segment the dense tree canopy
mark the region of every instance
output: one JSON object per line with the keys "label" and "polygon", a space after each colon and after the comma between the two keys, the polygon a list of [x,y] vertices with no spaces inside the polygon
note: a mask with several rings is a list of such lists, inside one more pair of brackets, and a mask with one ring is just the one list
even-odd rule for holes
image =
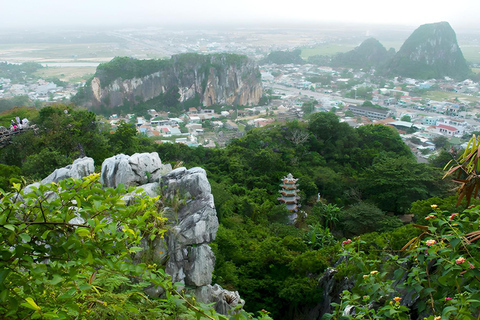
{"label": "dense tree canopy", "polygon": [[[443,197],[445,189],[440,173],[428,164],[417,164],[408,148],[394,129],[380,125],[368,125],[355,129],[340,121],[334,113],[313,113],[306,122],[295,121],[249,130],[243,138],[233,140],[223,149],[192,148],[178,144],[158,145],[139,135],[131,124],[121,123],[112,133],[89,111],[71,106],[59,105],[42,108],[33,121],[38,128],[14,138],[11,144],[1,150],[1,161],[8,166],[0,168],[11,178],[21,174],[37,179],[45,177],[56,167],[64,166],[83,154],[94,158],[97,168],[105,158],[119,153],[158,152],[163,162],[180,163],[188,167],[201,166],[207,171],[221,227],[212,246],[217,258],[214,281],[227,288],[237,290],[247,302],[247,311],[266,309],[276,318],[300,318],[311,310],[321,298],[317,287],[318,279],[326,268],[340,260],[342,238],[360,234],[368,240],[367,248],[394,250],[399,250],[416,232],[409,229],[397,229],[401,224],[396,216],[409,211],[413,202],[434,196]],[[281,179],[289,173],[298,179],[301,208],[307,215],[300,212],[295,224],[288,223],[291,213],[278,200]],[[365,232],[385,232],[365,237]],[[341,270],[348,273],[352,266],[348,265]],[[8,184],[9,177],[2,182]],[[385,243],[380,248],[377,243]]]}

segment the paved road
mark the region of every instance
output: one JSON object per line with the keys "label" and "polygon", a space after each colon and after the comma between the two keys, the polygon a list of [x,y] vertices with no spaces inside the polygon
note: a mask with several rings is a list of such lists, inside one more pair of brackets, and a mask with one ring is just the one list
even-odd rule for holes
{"label": "paved road", "polygon": [[[310,90],[298,89],[299,88],[290,87],[279,84],[272,85],[273,90],[277,90],[285,93],[291,95],[298,95],[300,91],[300,93],[308,96],[313,96],[317,100],[326,99],[338,101],[339,100],[344,102],[347,104],[351,103],[358,104],[362,104],[365,100],[352,99],[336,96],[331,94],[327,94],[318,92],[314,92]],[[396,112],[397,119],[403,114],[410,113],[410,114],[423,115],[433,117],[445,117],[445,115],[430,111],[422,111],[411,108],[401,107],[397,107],[395,106],[390,108]],[[456,118],[460,120],[464,120],[468,123],[472,125],[479,126],[480,122],[470,119]]]}

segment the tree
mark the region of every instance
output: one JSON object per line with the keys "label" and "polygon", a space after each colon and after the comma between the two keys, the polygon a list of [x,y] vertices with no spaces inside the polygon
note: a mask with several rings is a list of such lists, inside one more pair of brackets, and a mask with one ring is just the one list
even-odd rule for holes
{"label": "tree", "polygon": [[346,231],[349,234],[358,235],[369,232],[373,232],[379,229],[382,221],[387,217],[377,206],[367,203],[361,202],[343,211],[340,216],[340,220],[342,225],[342,229]]}
{"label": "tree", "polygon": [[[199,304],[179,291],[161,266],[154,263],[151,253],[145,252],[157,237],[163,237],[167,229],[160,196],[152,198],[123,188],[102,188],[97,173],[80,180],[66,179],[59,182],[30,188],[30,193],[25,193],[17,183],[12,193],[2,193],[0,212],[1,225],[0,230],[0,293],[0,318],[57,319],[81,318],[96,319],[155,319],[203,317],[210,319],[226,320],[227,317],[217,314],[210,307]],[[152,299],[144,294],[144,288],[153,285],[163,288],[165,292],[163,299]],[[137,194],[127,207],[123,198],[127,192]],[[242,311],[237,315],[242,319],[252,318],[247,312]],[[264,311],[260,318],[271,319]],[[22,196],[19,202],[18,191]]]}
{"label": "tree", "polygon": [[371,167],[365,170],[361,177],[359,182],[363,195],[375,203],[380,209],[391,212],[398,213],[404,213],[409,209],[412,202],[421,199],[426,199],[433,196],[443,195],[447,186],[439,180],[440,174],[439,170],[422,163],[418,163],[413,159],[405,157],[389,158],[391,157],[379,157]]}
{"label": "tree", "polygon": [[435,148],[438,149],[442,148],[447,147],[448,143],[448,138],[442,135],[435,137],[432,142],[435,144]]}
{"label": "tree", "polygon": [[405,115],[401,117],[401,121],[410,122],[411,122],[411,117],[409,115]]}
{"label": "tree", "polygon": [[402,141],[402,140],[398,132],[393,128],[382,125],[366,125],[360,127],[356,130],[359,140],[358,147],[352,157],[354,161],[352,164],[359,168],[363,168],[371,166],[376,158],[381,154],[392,157],[408,157],[414,159],[409,147]]}
{"label": "tree", "polygon": [[120,153],[131,154],[135,153],[136,147],[136,137],[137,133],[136,129],[134,125],[128,124],[122,121],[117,127],[110,139],[111,144],[113,147],[116,153]]}
{"label": "tree", "polygon": [[343,158],[343,152],[356,145],[357,139],[355,132],[347,123],[340,123],[338,116],[331,112],[313,113],[309,118],[308,125],[308,129],[315,137],[317,139],[312,141],[312,145],[313,149],[325,157],[339,158]]}
{"label": "tree", "polygon": [[[121,189],[104,189],[98,184],[98,173],[83,180],[66,179],[57,184],[43,185],[29,193],[23,193],[18,183],[14,191],[21,192],[23,201],[18,201],[15,193],[3,194],[0,216],[2,221],[0,250],[2,255],[0,262],[0,282],[1,298],[0,315],[4,317],[15,316],[23,318],[68,318],[83,315],[90,317],[103,317],[109,314],[116,318],[131,317],[145,312],[153,315],[161,312],[152,310],[159,304],[144,296],[142,288],[152,282],[164,286],[165,274],[150,262],[132,264],[132,254],[144,250],[140,247],[143,236],[162,235],[166,230],[162,214],[157,211],[156,198],[139,198],[135,205],[127,207],[121,199],[127,190]],[[148,305],[142,306],[143,301]]]}
{"label": "tree", "polygon": [[9,166],[1,164],[0,165],[0,189],[4,190],[5,191],[10,191],[12,185],[11,180],[12,178],[16,179],[20,179],[21,170],[19,167],[15,166]]}
{"label": "tree", "polygon": [[315,105],[319,104],[318,103],[318,101],[314,100],[312,101],[304,102],[302,105],[302,110],[306,116],[310,114],[314,111]]}

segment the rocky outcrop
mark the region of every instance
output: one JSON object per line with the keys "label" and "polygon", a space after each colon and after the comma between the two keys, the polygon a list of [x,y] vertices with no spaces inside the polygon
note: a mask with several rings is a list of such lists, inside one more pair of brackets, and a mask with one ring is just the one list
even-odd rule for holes
{"label": "rocky outcrop", "polygon": [[106,187],[115,187],[122,183],[125,187],[138,186],[158,181],[162,174],[164,174],[172,170],[171,164],[163,165],[157,153],[153,152],[154,153],[145,153],[139,154],[137,153],[131,156],[120,154],[105,160],[102,165],[101,176],[100,182]]}
{"label": "rocky outcrop", "polygon": [[332,268],[327,268],[323,274],[318,281],[318,288],[322,293],[322,298],[320,303],[310,310],[306,318],[307,319],[323,319],[323,315],[326,313],[331,313],[334,309],[332,305],[333,302],[340,303],[340,299],[341,293],[345,290],[350,290],[354,287],[354,282],[352,278],[346,277],[339,280],[335,278],[335,274],[339,270]]}
{"label": "rocky outcrop", "polygon": [[218,221],[214,205],[213,196],[204,170],[200,168],[193,168],[189,170],[185,168],[179,168],[162,177],[160,187],[164,195],[164,203],[167,207],[167,216],[172,223],[167,235],[167,244],[170,255],[166,270],[173,278],[173,282],[181,282],[187,285],[199,287],[211,284],[212,275],[215,258],[208,244],[215,239],[218,226]]}
{"label": "rocky outcrop", "polygon": [[[76,103],[89,107],[96,108],[102,106],[112,108],[124,105],[124,103],[135,104],[154,99],[178,89],[179,103],[194,99],[204,106],[210,106],[215,104],[238,105],[257,105],[263,93],[259,69],[255,62],[244,56],[232,54],[201,55],[197,54],[181,54],[173,56],[164,63],[152,63],[148,60],[135,60],[136,69],[145,69],[149,70],[148,74],[137,74],[125,71],[117,70],[119,61],[111,61],[112,67],[107,64],[103,65],[84,89],[80,91],[74,99]],[[131,63],[130,60],[123,63]]]}
{"label": "rocky outcrop", "polygon": [[242,299],[237,291],[230,291],[223,289],[220,285],[217,284],[213,285],[209,285],[200,287],[196,289],[195,294],[198,300],[207,303],[215,303],[214,307],[217,312],[223,314],[228,314],[230,310],[234,308],[238,305],[244,305],[245,301]]}
{"label": "rocky outcrop", "polygon": [[[104,187],[117,187],[120,183],[127,187],[134,186],[138,187],[134,193],[140,193],[139,189],[143,190],[144,194],[154,197],[161,194],[166,216],[169,218],[169,228],[164,239],[159,236],[150,241],[143,239],[142,244],[144,250],[135,257],[136,261],[147,261],[160,265],[166,265],[166,272],[172,276],[172,281],[182,283],[196,294],[199,301],[206,303],[213,303],[216,310],[224,314],[239,304],[244,304],[238,293],[222,289],[219,285],[211,285],[213,271],[215,263],[215,257],[208,244],[214,240],[219,226],[210,185],[205,170],[201,168],[193,168],[188,170],[184,167],[173,170],[169,164],[164,165],[156,152],[150,153],[135,154],[131,156],[121,154],[107,159],[102,163],[101,182]],[[94,172],[94,164],[92,158],[82,158],[75,161],[72,165],[56,170],[48,177],[40,183],[57,182],[66,178],[81,178]],[[158,297],[163,294],[163,290],[152,286],[145,290],[147,294]],[[124,196],[126,201],[133,197],[133,194]],[[30,186],[38,186],[39,183]]]}
{"label": "rocky outcrop", "polygon": [[94,160],[88,157],[84,157],[75,160],[72,165],[69,165],[63,168],[56,169],[55,171],[41,181],[41,184],[45,184],[53,182],[57,183],[61,180],[68,178],[72,178],[79,179],[94,173]]}
{"label": "rocky outcrop", "polygon": [[392,75],[409,77],[421,79],[437,78],[441,78],[446,76],[462,80],[471,75],[471,71],[468,66],[464,57],[458,45],[455,32],[448,22],[438,22],[440,23],[425,24],[416,29],[404,43],[387,67],[387,72]]}

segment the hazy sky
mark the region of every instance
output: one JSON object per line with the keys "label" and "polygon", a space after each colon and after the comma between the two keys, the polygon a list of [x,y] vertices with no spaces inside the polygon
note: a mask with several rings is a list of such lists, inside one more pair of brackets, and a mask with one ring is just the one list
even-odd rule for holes
{"label": "hazy sky", "polygon": [[127,26],[139,24],[147,25],[192,24],[213,24],[229,22],[234,24],[309,22],[327,22],[336,21],[348,23],[358,22],[404,24],[416,26],[422,24],[448,20],[454,27],[471,23],[475,28],[479,28],[480,0],[402,0],[398,1],[378,0],[216,0],[52,0],[0,0],[0,29],[17,28],[28,28],[36,26],[113,25],[122,25]]}

